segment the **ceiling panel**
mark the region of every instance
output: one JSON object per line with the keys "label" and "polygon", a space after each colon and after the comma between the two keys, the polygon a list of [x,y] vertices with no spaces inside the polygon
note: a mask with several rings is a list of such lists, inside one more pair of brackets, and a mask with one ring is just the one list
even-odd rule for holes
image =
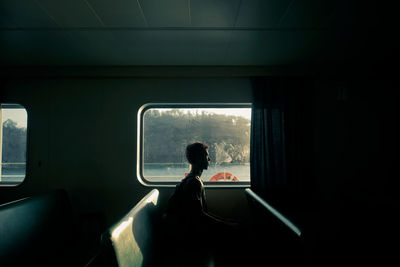
{"label": "ceiling panel", "polygon": [[101,20],[89,3],[85,0],[53,1],[55,0],[35,0],[40,7],[61,27],[97,27],[102,26]]}
{"label": "ceiling panel", "polygon": [[106,0],[87,0],[102,20],[106,26],[115,27],[147,27],[146,22],[143,16],[141,8],[138,1],[132,0],[112,0],[114,1]]}
{"label": "ceiling panel", "polygon": [[192,46],[193,42],[193,34],[189,31],[173,31],[166,30],[142,31],[120,31],[115,35],[119,42],[123,43],[123,48],[125,52],[125,56],[132,62],[148,65],[150,64],[165,65],[173,64],[184,65],[193,62],[193,50]]}
{"label": "ceiling panel", "polygon": [[228,47],[227,56],[226,61],[228,65],[258,65],[263,63],[268,57],[268,50],[269,40],[268,36],[258,31],[232,31],[231,41]]}
{"label": "ceiling panel", "polygon": [[3,12],[5,11],[3,9],[2,11],[0,7],[0,27],[5,28],[16,28],[17,26],[13,23],[11,22],[10,18],[6,17]]}
{"label": "ceiling panel", "polygon": [[357,0],[349,1],[341,0],[339,1],[335,1],[335,5],[333,15],[327,25],[331,27],[349,27],[353,26],[366,27],[375,27],[380,24],[379,19],[383,19],[387,16],[392,16],[388,14],[389,10],[378,15],[379,9],[383,5],[378,5],[377,1],[365,1]]}
{"label": "ceiling panel", "polygon": [[197,27],[234,27],[235,23],[236,16],[239,8],[240,0],[221,0],[217,1],[213,0],[191,0],[190,3],[191,20],[192,26]]}
{"label": "ceiling panel", "polygon": [[68,31],[69,37],[69,42],[68,46],[73,50],[75,55],[74,58],[77,58],[78,65],[118,65],[121,61],[123,57],[123,52],[121,48],[121,45],[116,39],[111,31],[93,30],[81,30],[77,31]]}
{"label": "ceiling panel", "polygon": [[193,50],[193,62],[196,62],[200,65],[221,65],[226,63],[227,57],[227,53],[231,36],[233,31],[217,30],[205,30],[203,31],[195,31],[191,32],[192,37],[191,46]]}
{"label": "ceiling panel", "polygon": [[291,3],[291,0],[242,0],[241,6],[239,12],[236,26],[243,27],[254,27],[258,28],[269,27],[277,27],[279,24],[281,18],[285,13],[288,7]]}
{"label": "ceiling panel", "polygon": [[76,56],[76,52],[68,44],[68,40],[66,34],[62,32],[56,31],[9,31],[5,32],[1,32],[0,37],[0,65],[67,65],[75,63],[73,60]]}
{"label": "ceiling panel", "polygon": [[282,65],[293,64],[331,62],[339,60],[343,57],[355,52],[355,49],[345,43],[349,36],[343,36],[343,42],[337,43],[337,38],[332,36],[326,32],[322,31],[240,31],[233,36],[231,44],[229,48],[228,57],[232,61],[228,64],[235,65]]}
{"label": "ceiling panel", "polygon": [[155,30],[151,31],[139,30],[132,30],[112,32],[108,31],[50,31],[12,31],[2,32],[0,36],[0,51],[1,65],[276,65],[330,62],[349,59],[356,60],[364,55],[373,58],[380,51],[370,51],[365,48],[367,38],[362,36],[356,36],[352,33],[337,32],[336,35],[326,31],[247,31],[222,31],[211,30],[197,31]]}
{"label": "ceiling panel", "polygon": [[395,16],[388,19],[388,6],[378,5],[378,1],[344,0],[188,0],[56,0],[0,0],[0,65],[178,65],[280,65],[310,62],[324,62],[392,59],[398,45],[391,39],[396,28],[388,22],[395,20]]}
{"label": "ceiling panel", "polygon": [[163,39],[158,36],[158,31],[151,31],[139,30],[137,31],[118,31],[113,33],[114,38],[116,39],[119,44],[118,48],[119,48],[124,57],[121,61],[122,65],[149,65],[154,64],[163,60],[164,55],[160,48],[161,44],[159,42]]}
{"label": "ceiling panel", "polygon": [[38,6],[34,0],[17,0],[19,1],[11,0],[0,0],[0,17],[2,17],[1,21],[6,24],[0,26],[3,27],[57,27],[56,23],[49,17],[43,9]]}
{"label": "ceiling panel", "polygon": [[164,1],[156,0],[141,0],[139,2],[142,8],[145,17],[149,26],[152,27],[187,27],[191,25],[191,21],[189,9],[189,0],[162,0]]}
{"label": "ceiling panel", "polygon": [[303,27],[308,28],[317,28],[323,26],[326,19],[330,17],[334,9],[335,3],[338,0],[328,0],[324,1],[318,0],[293,0],[286,11],[282,17],[279,26],[286,28],[299,28]]}

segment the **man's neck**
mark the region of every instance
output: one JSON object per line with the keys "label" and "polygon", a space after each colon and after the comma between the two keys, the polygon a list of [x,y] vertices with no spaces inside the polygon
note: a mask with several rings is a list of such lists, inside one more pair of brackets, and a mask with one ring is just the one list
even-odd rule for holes
{"label": "man's neck", "polygon": [[192,169],[190,171],[190,175],[197,176],[199,176],[199,178],[202,174],[203,170],[199,168],[192,167]]}

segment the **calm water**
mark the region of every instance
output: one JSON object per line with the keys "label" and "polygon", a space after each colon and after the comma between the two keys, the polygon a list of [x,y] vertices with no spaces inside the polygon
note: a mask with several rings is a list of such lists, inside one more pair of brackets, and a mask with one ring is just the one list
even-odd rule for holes
{"label": "calm water", "polygon": [[[144,171],[144,177],[148,180],[153,182],[162,181],[171,181],[173,182],[183,180],[181,179],[185,177],[185,173],[189,173],[189,166],[181,164],[177,165],[171,164],[145,164]],[[236,177],[239,181],[244,182],[250,181],[250,164],[240,165],[228,164],[230,165],[211,165],[208,170],[204,170],[202,177],[201,177],[203,181],[208,181],[215,175],[219,173],[225,173],[229,173]],[[2,172],[2,182],[21,182],[25,177],[25,166],[19,169],[12,168],[7,168],[3,167]],[[219,177],[225,177],[227,181],[229,181],[229,174],[225,175],[223,174]]]}
{"label": "calm water", "polygon": [[3,165],[1,175],[2,175],[1,180],[3,182],[21,182],[24,180],[25,176],[25,165],[15,166],[10,167],[5,165]]}
{"label": "calm water", "polygon": [[[155,164],[145,164],[144,169],[144,176],[147,180],[152,182],[163,181],[179,181],[186,176],[184,174],[189,172],[189,168],[188,165],[181,165]],[[203,174],[201,177],[203,181],[208,181],[215,175],[219,173],[229,173],[236,177],[239,181],[244,182],[250,181],[250,164],[240,165],[229,164],[227,165],[214,165],[210,166],[208,170],[204,170]],[[226,177],[230,175],[226,175]]]}

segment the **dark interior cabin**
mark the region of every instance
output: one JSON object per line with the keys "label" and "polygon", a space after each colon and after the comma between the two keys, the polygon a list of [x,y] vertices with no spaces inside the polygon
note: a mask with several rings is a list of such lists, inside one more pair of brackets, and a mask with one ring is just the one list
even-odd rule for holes
{"label": "dark interior cabin", "polygon": [[[381,1],[253,0],[58,0],[0,0],[0,160],[0,266],[284,266],[288,265],[313,266],[363,265],[388,266],[396,261],[397,224],[395,218],[398,200],[395,183],[397,155],[397,102],[399,50],[397,8]],[[244,235],[240,238],[230,237],[229,242],[212,252],[224,260],[205,259],[212,244],[195,252],[196,256],[185,263],[174,261],[192,249],[184,243],[178,248],[171,246],[174,238],[162,218],[177,182],[185,176],[184,147],[194,139],[209,143],[212,166],[220,173],[204,180],[208,211],[240,222]],[[247,116],[210,114],[207,110],[230,109],[248,110]],[[179,116],[189,117],[188,125],[173,124]],[[179,174],[168,174],[175,167]],[[224,122],[215,123],[217,117]]]}

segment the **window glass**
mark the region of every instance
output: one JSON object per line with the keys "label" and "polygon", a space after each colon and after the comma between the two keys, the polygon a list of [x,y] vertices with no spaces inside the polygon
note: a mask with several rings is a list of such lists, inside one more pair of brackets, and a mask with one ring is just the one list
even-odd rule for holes
{"label": "window glass", "polygon": [[0,185],[16,185],[20,183],[25,179],[26,171],[26,158],[27,136],[27,112],[22,106],[15,104],[1,104],[0,111],[0,121],[1,125],[0,136],[0,156],[1,162],[0,175]]}
{"label": "window glass", "polygon": [[221,183],[249,184],[250,178],[250,141],[251,105],[225,106],[210,106],[204,105],[195,107],[174,105],[166,107],[154,104],[149,106],[142,111],[142,152],[140,165],[142,169],[140,173],[146,182],[154,183],[177,182],[181,181],[189,171],[189,165],[185,156],[186,145],[196,142],[203,142],[209,146],[209,154],[211,158],[211,164],[207,171],[205,169],[201,177],[204,182],[215,184]]}

